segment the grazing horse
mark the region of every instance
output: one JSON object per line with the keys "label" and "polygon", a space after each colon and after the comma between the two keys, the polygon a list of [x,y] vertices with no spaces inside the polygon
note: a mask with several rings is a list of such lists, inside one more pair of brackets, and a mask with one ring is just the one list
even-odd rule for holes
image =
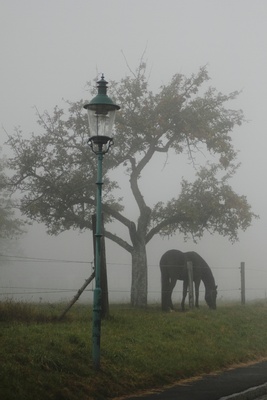
{"label": "grazing horse", "polygon": [[160,261],[162,298],[162,310],[165,311],[173,310],[172,298],[172,293],[178,279],[183,281],[183,296],[181,304],[183,312],[185,308],[185,298],[186,298],[189,281],[187,266],[187,262],[191,260],[193,267],[193,280],[195,284],[195,306],[199,308],[199,288],[201,280],[203,281],[205,288],[205,300],[210,309],[216,309],[217,285],[216,287],[214,278],[210,268],[204,259],[200,255],[195,252],[186,252],[184,253],[178,250],[170,250],[163,254]]}

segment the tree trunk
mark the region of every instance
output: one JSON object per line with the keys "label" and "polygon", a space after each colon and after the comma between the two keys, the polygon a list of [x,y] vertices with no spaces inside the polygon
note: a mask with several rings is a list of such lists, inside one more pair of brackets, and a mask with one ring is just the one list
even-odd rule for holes
{"label": "tree trunk", "polygon": [[140,244],[135,246],[132,252],[132,274],[131,297],[131,302],[132,306],[137,307],[147,307],[147,287],[148,283],[147,272],[147,261],[146,248],[145,244]]}

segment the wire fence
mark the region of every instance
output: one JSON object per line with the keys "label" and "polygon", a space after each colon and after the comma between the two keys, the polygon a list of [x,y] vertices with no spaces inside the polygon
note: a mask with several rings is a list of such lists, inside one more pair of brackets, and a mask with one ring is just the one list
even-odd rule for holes
{"label": "wire fence", "polygon": [[[16,301],[49,302],[70,301],[93,271],[93,261],[54,259],[47,258],[25,257],[10,255],[0,255],[0,300],[12,299]],[[116,303],[130,302],[131,290],[131,265],[118,262],[107,263],[109,301]],[[218,301],[224,301],[241,300],[241,287],[240,264],[235,266],[211,267],[218,289]],[[245,271],[246,279],[245,291],[247,300],[267,299],[267,271],[263,268],[256,267],[246,265]],[[148,303],[161,303],[161,276],[159,266],[155,265],[148,265]],[[84,291],[79,301],[92,303],[93,299],[94,280]],[[182,296],[182,282],[178,280],[173,293],[173,303],[180,303]],[[201,283],[200,290],[200,302],[204,300],[204,287]]]}

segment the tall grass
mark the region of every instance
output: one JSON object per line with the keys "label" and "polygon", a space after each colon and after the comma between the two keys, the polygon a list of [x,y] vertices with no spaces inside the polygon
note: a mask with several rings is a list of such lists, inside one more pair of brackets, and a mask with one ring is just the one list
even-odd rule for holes
{"label": "tall grass", "polygon": [[159,307],[155,306],[144,310],[138,310],[123,306],[111,306],[111,317],[102,321],[101,346],[101,371],[94,371],[92,367],[91,350],[91,306],[75,305],[63,321],[57,321],[64,305],[17,303],[8,301],[0,303],[0,398],[7,400],[37,399],[66,400],[96,400],[112,398],[146,389],[158,387],[186,378],[226,368],[234,364],[256,360],[267,356],[267,304],[263,302],[244,306],[234,305],[220,305],[217,311],[210,311],[204,305],[201,309],[183,313],[162,313]]}

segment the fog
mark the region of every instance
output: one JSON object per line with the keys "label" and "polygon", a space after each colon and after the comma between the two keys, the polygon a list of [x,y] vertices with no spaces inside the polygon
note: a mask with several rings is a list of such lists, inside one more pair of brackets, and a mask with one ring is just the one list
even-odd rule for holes
{"label": "fog", "polygon": [[[232,138],[241,166],[231,183],[237,193],[246,195],[254,212],[260,216],[246,232],[240,232],[239,242],[232,244],[225,238],[207,234],[196,244],[191,240],[184,242],[180,234],[167,239],[156,237],[148,244],[149,286],[149,301],[160,301],[160,276],[158,264],[161,256],[167,249],[176,248],[184,251],[195,250],[205,258],[212,270],[219,288],[219,300],[240,299],[240,261],[246,262],[246,299],[265,298],[267,289],[267,269],[265,263],[267,230],[266,189],[266,143],[267,41],[267,4],[265,0],[186,0],[104,0],[100,2],[84,0],[17,0],[9,1],[1,0],[0,5],[1,86],[0,109],[1,135],[0,144],[7,155],[5,130],[11,134],[16,126],[20,126],[26,137],[33,131],[38,132],[39,128],[36,122],[35,107],[41,112],[45,110],[51,111],[55,105],[64,106],[64,100],[89,99],[85,84],[104,71],[107,80],[118,80],[129,72],[128,66],[135,70],[143,54],[148,66],[151,89],[156,91],[161,84],[168,83],[175,73],[189,75],[198,71],[200,66],[207,65],[210,77],[210,84],[224,93],[241,90],[238,99],[231,103],[231,107],[243,109],[247,122],[233,132]],[[37,301],[70,300],[92,271],[93,251],[91,232],[82,233],[70,231],[55,237],[47,236],[44,227],[34,223],[28,231],[2,259],[10,261],[0,264],[1,287],[0,298],[9,297]],[[175,180],[192,175],[192,167],[183,156],[180,160],[170,158],[164,168],[165,159],[161,164],[151,165],[143,177],[142,186],[148,204],[158,200],[171,198],[179,189]],[[107,241],[106,246],[110,298],[115,301],[128,301],[130,295],[131,273],[131,256],[114,244]],[[128,191],[124,189],[124,196],[127,201],[127,213],[135,218],[136,208]],[[81,297],[84,301],[92,299],[92,283]],[[119,184],[126,188],[128,178],[122,173],[117,175]],[[175,299],[179,300],[181,283],[177,283]],[[119,234],[121,227],[115,227]],[[153,184],[157,175],[157,185]]]}

